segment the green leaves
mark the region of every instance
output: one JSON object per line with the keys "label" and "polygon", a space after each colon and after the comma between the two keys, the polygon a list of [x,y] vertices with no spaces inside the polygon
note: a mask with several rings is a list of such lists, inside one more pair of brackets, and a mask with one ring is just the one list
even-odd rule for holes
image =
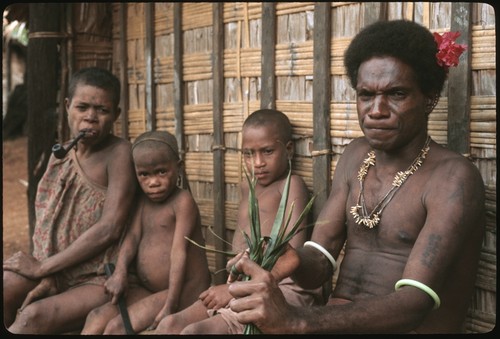
{"label": "green leaves", "polygon": [[[251,260],[258,264],[267,271],[271,271],[279,257],[285,252],[289,242],[296,234],[304,229],[299,228],[304,219],[306,218],[315,200],[314,196],[310,199],[308,203],[297,219],[291,224],[292,217],[295,206],[295,202],[291,203],[288,215],[286,213],[288,202],[291,178],[291,163],[289,163],[289,171],[285,183],[282,196],[280,202],[272,228],[269,236],[262,236],[259,212],[259,205],[255,190],[257,182],[253,172],[250,177],[245,170],[245,175],[249,185],[248,212],[250,231],[250,235],[242,231],[244,237],[248,247]],[[203,246],[186,237],[188,241],[208,251],[222,253],[231,256],[235,256],[235,253],[221,251]],[[244,334],[261,334],[261,331],[253,324],[247,324],[244,330]],[[245,276],[243,280],[250,280],[251,277]]]}
{"label": "green leaves", "polygon": [[[288,202],[291,177],[291,165],[288,173],[277,213],[269,237],[262,237],[259,216],[258,200],[255,193],[255,188],[257,181],[254,175],[250,178],[245,170],[245,174],[249,185],[249,214],[251,237],[243,232],[249,248],[250,254],[250,258],[266,270],[270,271],[274,266],[279,257],[283,254],[287,247],[288,243],[297,233],[301,231],[300,226],[312,207],[315,197],[311,198],[299,217],[290,228],[291,219],[295,205],[293,201],[289,213],[285,220],[285,214]],[[246,324],[244,334],[261,334],[260,330],[253,324]]]}

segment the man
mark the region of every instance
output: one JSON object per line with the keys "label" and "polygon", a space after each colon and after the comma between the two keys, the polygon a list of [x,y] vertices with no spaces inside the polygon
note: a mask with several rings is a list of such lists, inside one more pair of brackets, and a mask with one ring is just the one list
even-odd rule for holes
{"label": "man", "polygon": [[[356,92],[359,122],[364,135],[347,146],[335,170],[330,196],[317,220],[311,239],[303,248],[288,251],[271,273],[263,271],[245,255],[240,255],[231,262],[237,270],[253,277],[250,281],[233,283],[229,290],[235,298],[230,305],[241,323],[253,323],[265,333],[448,333],[461,332],[473,289],[484,229],[484,186],[479,172],[469,160],[435,143],[427,134],[428,117],[439,99],[450,63],[445,57],[450,48],[463,51],[463,46],[451,43],[441,49],[427,29],[413,22],[399,20],[390,22],[378,22],[364,29],[354,38],[346,52],[344,60],[351,83]],[[335,261],[345,244],[345,253],[337,282],[328,305],[322,307],[298,308],[288,306],[275,286],[282,277],[290,275],[305,288],[314,288],[331,277],[336,265]]]}

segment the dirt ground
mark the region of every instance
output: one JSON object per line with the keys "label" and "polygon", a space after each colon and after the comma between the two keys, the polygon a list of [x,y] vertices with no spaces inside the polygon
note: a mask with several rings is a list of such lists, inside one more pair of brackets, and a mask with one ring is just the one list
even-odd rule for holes
{"label": "dirt ground", "polygon": [[3,197],[2,201],[3,227],[3,259],[7,258],[17,251],[22,251],[29,252],[29,235],[27,197],[27,137],[20,137],[13,140],[8,140],[3,142],[3,151],[2,158],[3,171],[2,175],[3,179]]}

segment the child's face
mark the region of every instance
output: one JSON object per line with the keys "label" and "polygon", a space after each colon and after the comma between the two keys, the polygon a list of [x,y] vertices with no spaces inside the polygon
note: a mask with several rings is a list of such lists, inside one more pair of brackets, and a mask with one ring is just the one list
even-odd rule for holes
{"label": "child's face", "polygon": [[278,129],[279,128],[271,124],[267,126],[248,126],[243,129],[242,149],[247,170],[251,174],[253,169],[256,178],[258,179],[257,184],[262,186],[266,186],[281,178],[287,174],[289,160],[292,154],[292,142],[290,141],[286,144],[281,141]]}
{"label": "child's face", "polygon": [[91,143],[92,142],[96,143],[108,136],[112,129],[113,125],[119,114],[119,109],[114,107],[111,93],[103,89],[85,84],[79,84],[76,88],[73,96],[71,100],[66,99],[66,108],[68,115],[68,120],[69,126],[73,134],[77,135],[83,128],[88,130],[83,142]]}
{"label": "child's face", "polygon": [[156,149],[141,147],[133,150],[133,155],[136,173],[141,188],[151,201],[156,202],[163,202],[175,191],[178,179],[179,161],[171,156],[170,152],[162,148]]}

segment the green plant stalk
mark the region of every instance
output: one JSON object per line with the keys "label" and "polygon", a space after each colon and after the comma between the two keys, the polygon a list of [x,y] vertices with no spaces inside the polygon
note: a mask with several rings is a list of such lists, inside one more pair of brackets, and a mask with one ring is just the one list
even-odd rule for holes
{"label": "green plant stalk", "polygon": [[[250,258],[266,270],[270,271],[274,266],[279,257],[283,254],[287,247],[289,241],[300,231],[299,226],[307,215],[312,207],[315,197],[311,198],[306,206],[287,234],[286,231],[288,229],[295,204],[292,202],[290,211],[285,221],[285,213],[288,200],[291,175],[291,164],[289,165],[290,170],[287,176],[283,192],[278,209],[271,231],[270,236],[265,238],[261,238],[258,203],[255,193],[255,189],[256,181],[254,175],[251,180],[245,170],[245,174],[249,183],[249,213],[251,233],[251,237],[245,236],[250,252]],[[262,332],[253,323],[245,325],[243,334],[261,334]],[[251,277],[245,277],[248,281]]]}
{"label": "green plant stalk", "polygon": [[[304,229],[299,229],[302,222],[306,217],[313,205],[315,197],[313,196],[295,222],[287,234],[295,204],[293,201],[289,213],[285,221],[285,214],[288,200],[291,177],[291,162],[289,165],[290,169],[287,176],[283,192],[275,219],[269,237],[262,237],[260,221],[258,200],[255,193],[255,188],[257,181],[253,172],[251,178],[245,170],[245,175],[249,185],[248,213],[250,224],[250,236],[243,231],[242,232],[248,247],[250,259],[269,272],[274,266],[279,257],[283,254],[287,247],[288,243],[296,234]],[[232,252],[221,251],[203,246],[185,236],[188,241],[210,252],[221,253],[230,256],[235,256],[236,254]],[[258,327],[253,324],[245,325],[243,334],[262,334]],[[244,275],[243,280],[247,281],[252,278]]]}

